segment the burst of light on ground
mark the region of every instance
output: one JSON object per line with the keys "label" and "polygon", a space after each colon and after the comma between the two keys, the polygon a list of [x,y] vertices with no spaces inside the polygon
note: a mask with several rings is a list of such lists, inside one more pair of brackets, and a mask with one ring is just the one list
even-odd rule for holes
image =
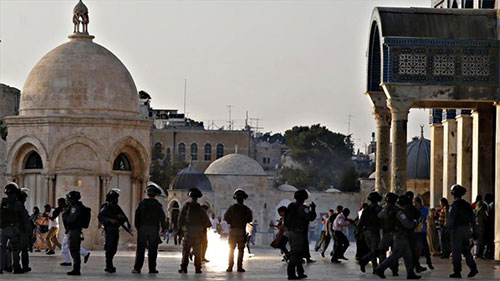
{"label": "burst of light on ground", "polygon": [[[224,271],[228,268],[229,247],[227,239],[220,238],[220,235],[210,230],[207,233],[208,245],[206,256],[206,258],[210,261],[204,265],[214,271]],[[237,249],[235,249],[234,259],[235,267],[236,270],[237,256]],[[245,253],[244,257],[247,258],[254,255],[249,255],[247,250],[245,248]]]}

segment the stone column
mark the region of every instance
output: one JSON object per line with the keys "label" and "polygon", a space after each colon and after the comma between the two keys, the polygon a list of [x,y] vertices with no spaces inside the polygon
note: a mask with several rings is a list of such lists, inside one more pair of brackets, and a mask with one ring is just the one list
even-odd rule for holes
{"label": "stone column", "polygon": [[388,107],[390,108],[392,120],[392,164],[391,191],[400,195],[406,192],[407,168],[407,124],[409,111],[413,101],[405,100],[399,100],[389,99],[387,102]]}
{"label": "stone column", "polygon": [[457,142],[456,138],[457,134],[456,110],[445,110],[443,113],[443,181],[443,197],[445,197],[451,202],[454,200],[450,192],[450,186],[456,183],[457,161]]}
{"label": "stone column", "polygon": [[493,189],[494,169],[493,165],[494,155],[493,135],[494,129],[494,107],[490,104],[486,104],[480,106],[474,110],[472,115],[473,121],[473,142],[472,157],[473,161],[472,174],[472,200],[474,201],[477,195],[482,195],[483,197],[485,193],[493,193]]}
{"label": "stone column", "polygon": [[430,154],[431,152],[430,161],[430,204],[432,208],[439,206],[439,201],[442,197],[443,185],[443,127],[441,122],[442,120],[442,109],[435,109],[431,111],[431,123],[430,127],[431,143]]}
{"label": "stone column", "polygon": [[470,202],[471,198],[472,176],[472,118],[469,110],[460,110],[456,116],[457,124],[457,179],[457,184],[464,186],[467,190],[467,192],[463,198],[464,199]]}
{"label": "stone column", "polygon": [[495,260],[499,261],[500,259],[500,199],[500,102],[496,102],[496,138],[495,161],[495,195],[495,226]]}
{"label": "stone column", "polygon": [[53,174],[44,174],[43,177],[45,181],[45,184],[47,189],[48,203],[53,206],[57,206],[56,192],[55,187],[55,175]]}

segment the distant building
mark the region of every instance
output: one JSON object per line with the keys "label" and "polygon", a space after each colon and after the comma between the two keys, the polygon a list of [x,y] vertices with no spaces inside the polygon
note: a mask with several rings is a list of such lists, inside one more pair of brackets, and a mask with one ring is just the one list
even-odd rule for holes
{"label": "distant building", "polygon": [[7,116],[13,116],[19,114],[20,94],[20,90],[16,88],[0,83],[0,120]]}
{"label": "distant building", "polygon": [[282,157],[287,152],[291,150],[283,143],[283,140],[278,140],[270,138],[262,139],[264,138],[256,138],[255,141],[255,160],[260,163],[268,175],[272,176],[276,176],[281,168],[283,164]]}

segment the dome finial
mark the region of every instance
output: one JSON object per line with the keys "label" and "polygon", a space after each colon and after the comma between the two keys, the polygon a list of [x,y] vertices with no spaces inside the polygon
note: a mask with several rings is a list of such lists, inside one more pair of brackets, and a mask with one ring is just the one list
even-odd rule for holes
{"label": "dome finial", "polygon": [[[74,33],[79,33],[88,34],[88,24],[89,22],[88,9],[84,3],[80,0],[74,8],[73,13]],[[80,31],[80,23],[82,26],[82,31]]]}
{"label": "dome finial", "polygon": [[423,139],[424,139],[424,125],[421,124],[420,126],[421,128],[421,134],[420,138]]}

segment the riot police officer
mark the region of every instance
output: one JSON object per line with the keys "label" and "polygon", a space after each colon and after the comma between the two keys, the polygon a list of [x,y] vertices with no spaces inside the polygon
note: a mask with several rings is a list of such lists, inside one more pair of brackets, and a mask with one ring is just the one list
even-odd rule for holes
{"label": "riot police officer", "polygon": [[194,256],[195,273],[201,273],[202,245],[204,232],[206,232],[206,228],[211,225],[210,221],[206,212],[200,205],[197,200],[203,196],[202,192],[197,188],[190,188],[187,195],[191,198],[191,201],[186,203],[181,210],[178,221],[178,225],[183,236],[182,249],[182,259],[179,271],[179,273],[187,273],[187,268],[189,261],[189,257],[192,248]]}
{"label": "riot police officer", "polygon": [[357,226],[358,232],[364,231],[364,235],[366,244],[371,251],[359,259],[359,263],[361,271],[365,273],[365,267],[371,259],[373,270],[378,266],[377,258],[379,257],[380,231],[380,224],[378,214],[383,208],[377,203],[383,200],[382,196],[378,192],[374,191],[369,194],[367,198],[371,203],[363,212]]}
{"label": "riot police officer", "polygon": [[[19,240],[20,232],[26,231],[23,219],[23,205],[16,199],[20,191],[16,183],[11,182],[5,186],[4,193],[8,196],[2,199],[1,208],[1,217],[0,224],[1,236],[0,265],[1,263],[0,273],[3,273],[3,270],[12,271],[17,274],[23,272],[20,266],[19,247]],[[12,267],[7,265],[8,259],[8,251],[11,251],[13,259],[12,260]]]}
{"label": "riot police officer", "polygon": [[29,214],[25,207],[25,203],[27,199],[28,195],[23,188],[18,195],[18,201],[22,204],[23,208],[23,215],[24,231],[20,231],[19,248],[21,252],[21,256],[22,272],[28,272],[32,270],[29,266],[29,256],[28,252],[32,247],[32,238],[33,232],[32,228]]}
{"label": "riot police officer", "polygon": [[[393,251],[390,256],[386,259],[375,269],[375,273],[381,278],[385,278],[384,271],[389,267],[398,263],[399,258],[403,257],[407,273],[407,279],[419,279],[422,277],[415,274],[413,270],[413,265],[412,254],[408,238],[409,234],[414,231],[416,221],[409,218],[405,211],[407,206],[411,205],[412,202],[408,196],[403,195],[398,198],[398,203],[401,208],[393,216],[386,219],[393,222],[395,230],[393,245],[392,249]],[[381,217],[387,216],[383,209],[381,212]]]}
{"label": "riot police officer", "polygon": [[246,272],[243,268],[243,261],[244,249],[247,241],[246,228],[247,224],[253,221],[252,211],[244,204],[244,200],[248,198],[247,193],[241,189],[234,190],[233,197],[237,202],[237,203],[230,206],[224,215],[224,220],[230,225],[229,238],[228,242],[229,244],[229,264],[226,272],[232,272],[234,263],[234,251],[237,245],[238,247],[237,270],[239,272]]}
{"label": "riot police officer", "polygon": [[290,203],[287,208],[286,214],[284,219],[285,233],[289,240],[290,246],[290,257],[287,269],[288,280],[296,280],[306,278],[302,264],[302,259],[308,255],[309,251],[308,231],[309,227],[309,222],[314,220],[316,217],[315,206],[314,202],[311,202],[310,206],[305,206],[304,203],[308,198],[308,192],[305,190],[300,190],[295,192],[294,196],[295,202]]}
{"label": "riot police officer", "polygon": [[104,226],[105,238],[105,248],[106,266],[105,271],[109,273],[113,273],[117,270],[113,265],[113,258],[117,251],[119,238],[119,229],[121,226],[130,233],[130,225],[129,220],[121,208],[118,204],[120,189],[111,189],[106,196],[107,202],[103,204],[98,215],[99,222]]}
{"label": "riot police officer", "polygon": [[67,275],[81,275],[80,268],[81,270],[81,264],[80,251],[82,236],[82,228],[81,221],[83,213],[83,204],[79,201],[81,198],[80,192],[76,191],[70,191],[66,196],[68,207],[63,214],[63,223],[65,227],[68,238],[68,244],[71,256],[73,260],[73,270],[67,273]]}
{"label": "riot police officer", "polygon": [[[461,256],[464,255],[467,265],[471,270],[467,277],[473,277],[478,274],[477,266],[470,251],[470,242],[471,234],[474,238],[476,234],[476,225],[473,211],[469,203],[462,199],[462,196],[466,194],[466,189],[460,185],[456,184],[451,187],[451,193],[454,197],[455,201],[451,205],[446,227],[450,230],[451,236],[453,272],[450,276],[450,278],[461,278]],[[472,226],[473,232],[471,233],[471,228]]]}
{"label": "riot police officer", "polygon": [[149,185],[146,189],[148,198],[142,200],[139,204],[135,212],[135,219],[134,223],[138,233],[137,242],[136,254],[134,267],[132,273],[140,274],[144,261],[145,252],[146,246],[148,249],[148,261],[149,273],[154,274],[158,273],[156,267],[156,263],[158,251],[158,244],[161,242],[160,235],[164,236],[166,229],[167,231],[166,217],[162,205],[154,198],[162,194],[161,190],[156,185]]}
{"label": "riot police officer", "polygon": [[[393,237],[396,231],[395,226],[393,219],[400,208],[395,205],[399,197],[394,193],[390,192],[386,194],[385,199],[386,205],[378,215],[381,224],[382,232],[382,238],[380,242],[379,248],[380,256],[380,262],[382,262],[387,258],[386,254],[390,247],[393,252]],[[391,264],[390,268],[394,276],[398,276],[398,264]]]}

